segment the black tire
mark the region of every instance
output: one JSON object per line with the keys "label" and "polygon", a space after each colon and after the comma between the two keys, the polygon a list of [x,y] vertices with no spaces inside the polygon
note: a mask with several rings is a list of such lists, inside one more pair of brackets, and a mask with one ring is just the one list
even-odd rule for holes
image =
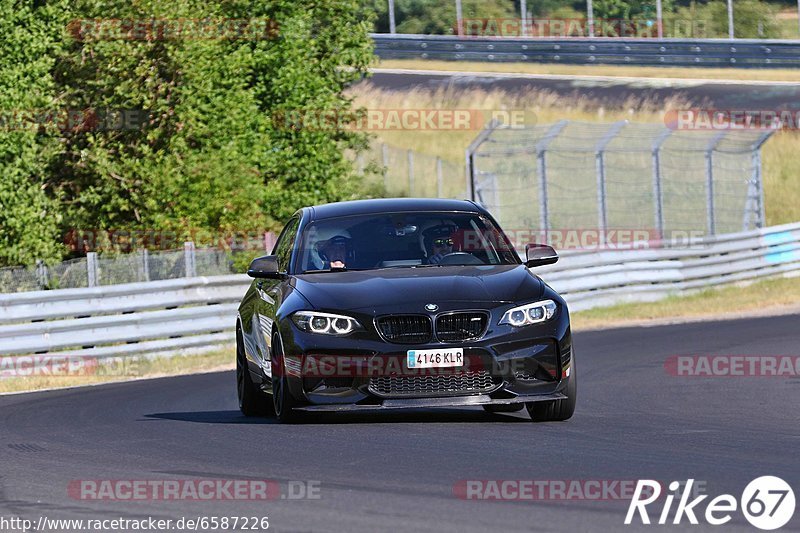
{"label": "black tire", "polygon": [[566,389],[564,393],[567,397],[565,400],[559,400],[539,402],[531,402],[526,405],[529,414],[533,422],[564,421],[572,417],[575,411],[577,391],[577,376],[573,357],[571,364],[571,372]]}
{"label": "black tire", "polygon": [[278,421],[282,423],[292,423],[298,421],[300,417],[300,413],[292,409],[299,404],[289,393],[283,354],[283,349],[280,337],[277,335],[273,337],[271,356],[272,380],[272,391],[273,411]]}
{"label": "black tire", "polygon": [[263,416],[269,415],[271,411],[271,403],[267,394],[259,389],[253,382],[249,372],[241,338],[241,333],[237,328],[236,355],[236,368],[237,390],[240,411],[246,416],[250,417]]}
{"label": "black tire", "polygon": [[504,413],[517,412],[521,410],[525,407],[525,404],[519,403],[520,404],[498,405],[490,405],[492,404],[482,406],[485,411],[491,413]]}

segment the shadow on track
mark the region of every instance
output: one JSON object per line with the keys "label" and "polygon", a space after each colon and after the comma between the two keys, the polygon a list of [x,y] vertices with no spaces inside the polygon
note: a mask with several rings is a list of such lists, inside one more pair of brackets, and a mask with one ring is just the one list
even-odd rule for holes
{"label": "shadow on track", "polygon": [[199,411],[158,413],[148,414],[144,415],[146,420],[160,419],[209,424],[259,424],[278,423],[274,418],[246,417],[238,410],[224,410],[220,411]]}
{"label": "shadow on track", "polygon": [[[295,425],[337,424],[416,423],[531,423],[527,414],[490,414],[481,410],[427,409],[415,409],[402,411],[382,411],[351,413],[304,413]],[[237,410],[217,411],[173,412],[145,414],[145,420],[159,419],[208,424],[278,424],[274,417],[245,417]]]}

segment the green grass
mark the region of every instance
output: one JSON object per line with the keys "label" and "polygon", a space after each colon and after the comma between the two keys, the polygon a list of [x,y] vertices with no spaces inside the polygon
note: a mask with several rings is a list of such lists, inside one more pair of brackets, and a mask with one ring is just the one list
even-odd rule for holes
{"label": "green grass", "polygon": [[721,316],[728,314],[744,314],[748,312],[757,312],[800,304],[800,278],[776,278],[745,285],[739,285],[708,289],[694,294],[683,296],[671,296],[656,302],[623,304],[578,312],[571,315],[573,329],[577,330],[619,326],[646,321],[652,321],[707,318]]}

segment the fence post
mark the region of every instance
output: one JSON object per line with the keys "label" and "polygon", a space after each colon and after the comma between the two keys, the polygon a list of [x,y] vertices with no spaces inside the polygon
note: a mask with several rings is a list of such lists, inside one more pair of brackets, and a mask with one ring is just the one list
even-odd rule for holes
{"label": "fence post", "polygon": [[706,164],[706,177],[707,223],[707,231],[709,235],[716,235],[715,216],[714,193],[713,170],[713,152],[719,143],[726,135],[724,131],[718,133],[711,139],[706,148],[705,154]]}
{"label": "fence post", "polygon": [[443,198],[443,173],[442,162],[441,158],[437,156],[436,159],[437,188],[437,198]]}
{"label": "fence post", "polygon": [[654,142],[652,154],[653,166],[653,190],[655,209],[655,225],[659,240],[664,240],[664,235],[663,196],[660,161],[660,149],[672,133],[672,129],[666,129]]}
{"label": "fence post", "polygon": [[408,182],[408,196],[413,198],[414,184],[414,167],[413,150],[407,150]]}
{"label": "fence post", "polygon": [[560,133],[565,128],[569,122],[565,120],[562,120],[550,127],[542,139],[537,143],[535,148],[537,160],[537,167],[539,179],[539,202],[540,228],[544,233],[546,238],[550,227],[546,169],[546,163],[545,154],[549,145]]}
{"label": "fence post", "polygon": [[49,274],[48,269],[44,261],[40,260],[36,260],[36,272],[37,282],[40,289],[47,289],[49,285]]}
{"label": "fence post", "polygon": [[757,227],[766,227],[766,222],[764,198],[763,175],[761,149],[763,145],[775,132],[775,130],[771,130],[764,133],[759,137],[754,146],[754,157],[755,161],[754,178],[755,186],[757,190],[756,198],[757,206],[756,210],[757,214]]}
{"label": "fence post", "polygon": [[140,270],[140,274],[139,278],[141,281],[148,282],[150,281],[149,266],[149,250],[145,248],[140,251],[140,260],[139,264]]}
{"label": "fence post", "polygon": [[381,149],[382,155],[383,174],[384,184],[384,189],[388,191],[388,147],[385,143],[381,143],[382,151]]}
{"label": "fence post", "polygon": [[193,242],[185,242],[184,245],[185,278],[196,277],[195,250],[195,246]]}
{"label": "fence post", "polygon": [[99,276],[97,258],[97,252],[88,252],[86,256],[87,262],[87,275],[88,287],[97,287],[99,284]]}
{"label": "fence post", "polygon": [[474,154],[483,143],[490,137],[494,130],[500,126],[500,122],[496,119],[492,119],[488,125],[478,134],[465,151],[466,189],[467,195],[469,199],[475,201],[475,187],[474,189],[475,167]]}
{"label": "fence post", "polygon": [[608,145],[619,132],[627,123],[627,121],[620,121],[613,124],[599,142],[596,148],[597,199],[598,207],[599,243],[602,248],[605,244],[608,225],[607,222],[607,200],[606,187],[605,164],[604,153]]}

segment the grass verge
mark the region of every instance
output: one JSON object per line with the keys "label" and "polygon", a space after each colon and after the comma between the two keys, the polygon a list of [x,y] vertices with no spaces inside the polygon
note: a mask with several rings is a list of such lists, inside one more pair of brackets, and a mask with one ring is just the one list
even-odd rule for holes
{"label": "grass verge", "polygon": [[572,326],[575,331],[599,328],[641,324],[650,321],[657,322],[674,320],[679,321],[705,318],[741,316],[750,313],[761,313],[778,310],[784,307],[800,305],[800,278],[776,278],[745,285],[738,285],[708,289],[691,295],[679,296],[672,296],[656,302],[623,304],[573,313],[571,316]]}
{"label": "grass verge", "polygon": [[[230,346],[199,354],[152,358],[136,357],[120,358],[113,360],[96,360],[92,358],[81,358],[65,355],[58,359],[59,363],[67,360],[60,368],[47,374],[40,372],[35,375],[17,376],[0,374],[0,393],[9,393],[56,388],[63,388],[112,382],[226,370],[234,368],[234,348]],[[10,374],[10,367],[18,357],[12,356],[0,359],[0,369]],[[26,372],[22,368],[23,363],[19,362],[17,367],[20,372]],[[53,365],[44,365],[46,370],[53,370]]]}
{"label": "grass verge", "polygon": [[800,80],[800,69],[762,69],[662,67],[611,65],[568,65],[529,63],[503,63],[429,60],[381,60],[376,68],[399,69],[506,73],[544,75],[590,76],[648,78],[689,79],[791,82]]}

